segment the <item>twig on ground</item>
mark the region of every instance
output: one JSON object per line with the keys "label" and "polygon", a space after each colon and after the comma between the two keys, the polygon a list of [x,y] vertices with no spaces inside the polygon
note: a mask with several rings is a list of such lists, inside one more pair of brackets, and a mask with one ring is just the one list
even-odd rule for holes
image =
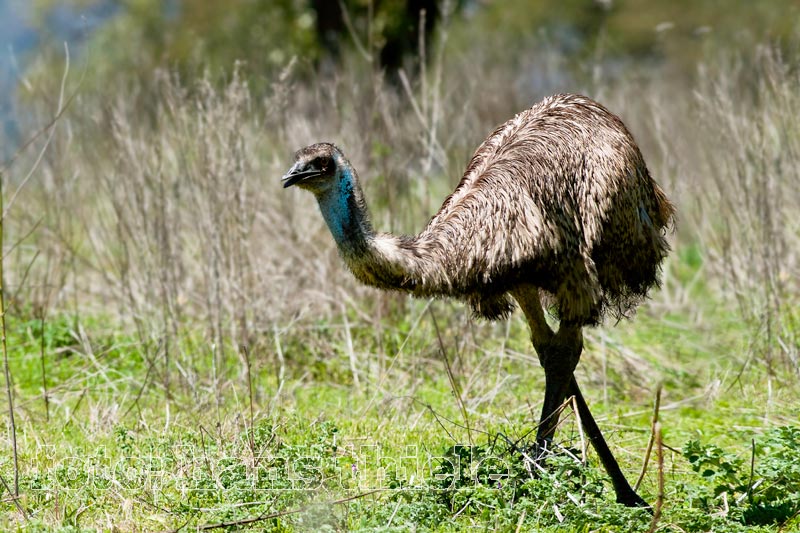
{"label": "twig on ground", "polygon": [[5,488],[10,494],[10,498],[13,502],[26,521],[30,519],[29,518],[23,507],[20,504],[18,495],[14,495],[11,489],[2,475],[0,475],[0,480]]}
{"label": "twig on ground", "polygon": [[[311,508],[313,504],[305,507],[267,514],[263,514],[258,516],[239,520],[202,525],[197,528],[200,531],[247,525],[257,522],[301,513]],[[352,496],[336,500],[313,505],[325,505],[329,506],[338,505],[368,496],[386,489],[379,488]],[[172,531],[175,533],[181,528]]]}

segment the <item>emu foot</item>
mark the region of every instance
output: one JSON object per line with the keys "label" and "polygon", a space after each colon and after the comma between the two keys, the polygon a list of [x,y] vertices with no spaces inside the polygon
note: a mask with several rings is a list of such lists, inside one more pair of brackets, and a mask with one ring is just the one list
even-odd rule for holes
{"label": "emu foot", "polygon": [[544,443],[536,442],[520,449],[524,465],[533,478],[538,478],[540,474],[546,471],[545,463],[547,456],[551,454],[552,443]]}
{"label": "emu foot", "polygon": [[[579,459],[582,453],[577,449],[554,445],[552,441],[546,440],[537,442],[519,450],[523,457],[524,463],[533,478],[537,478],[548,472],[547,460],[557,455],[574,460],[577,474],[577,466],[583,463]],[[623,477],[615,481],[614,476],[610,476],[616,495],[616,502],[625,505],[626,507],[643,509],[652,515],[654,511],[650,504],[638,495]]]}
{"label": "emu foot", "polygon": [[630,492],[626,491],[622,494],[618,493],[616,499],[617,503],[623,504],[627,507],[636,508],[640,508],[645,510],[652,515],[653,513],[653,509],[650,504],[649,504],[634,491],[631,488]]}
{"label": "emu foot", "polygon": [[520,450],[525,465],[533,477],[539,477],[540,474],[546,472],[548,468],[547,463],[548,459],[556,455],[561,455],[568,456],[575,460],[576,464],[580,464],[580,451],[573,448],[562,447],[554,444],[549,440],[538,441]]}

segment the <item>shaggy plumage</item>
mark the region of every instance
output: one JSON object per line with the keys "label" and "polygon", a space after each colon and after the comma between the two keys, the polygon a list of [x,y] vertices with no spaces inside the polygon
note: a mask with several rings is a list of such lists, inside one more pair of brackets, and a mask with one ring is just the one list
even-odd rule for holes
{"label": "shaggy plumage", "polygon": [[373,231],[355,169],[336,146],[326,143],[315,144],[297,152],[295,168],[314,168],[315,163],[324,164],[322,177],[338,182],[334,188],[314,177],[297,183],[315,193],[332,232],[347,231],[337,242],[346,264],[360,281],[378,288],[406,290],[417,296],[447,296],[467,300],[477,316],[492,319],[505,317],[513,308],[508,293],[521,283],[538,286],[553,312],[562,320],[580,324],[596,324],[607,310],[616,316],[628,314],[658,281],[659,264],[670,249],[663,234],[675,210],[650,176],[638,147],[621,121],[601,105],[580,95],[558,95],[547,98],[498,127],[475,152],[460,183],[419,236],[396,236]]}
{"label": "shaggy plumage", "polygon": [[[568,394],[574,395],[583,424],[614,484],[618,501],[633,506],[648,506],[630,487],[604,440],[572,375],[583,347],[582,326],[597,324],[606,313],[626,317],[658,282],[660,265],[669,250],[664,232],[673,220],[674,208],[649,173],[638,147],[620,119],[596,102],[580,95],[552,95],[498,127],[475,152],[461,181],[426,227],[417,236],[397,236],[373,231],[357,174],[340,149],[329,143],[314,144],[297,152],[295,164],[284,177],[284,186],[297,185],[313,192],[345,262],[359,281],[383,289],[404,290],[421,297],[454,297],[467,301],[476,315],[490,319],[502,318],[513,310],[512,297],[522,307],[531,329],[532,340],[546,375],[545,399],[536,440],[539,448],[547,448],[557,425],[559,409]],[[544,318],[542,304],[561,320],[555,333]]]}

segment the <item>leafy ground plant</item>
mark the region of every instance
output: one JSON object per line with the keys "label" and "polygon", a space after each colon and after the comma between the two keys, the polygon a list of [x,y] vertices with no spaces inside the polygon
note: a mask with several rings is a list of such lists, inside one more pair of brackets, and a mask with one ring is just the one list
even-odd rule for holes
{"label": "leafy ground plant", "polygon": [[746,525],[783,525],[793,521],[800,512],[800,428],[791,425],[772,429],[752,441],[752,453],[749,461],[740,455],[728,452],[712,444],[703,444],[696,440],[688,441],[682,451],[693,469],[703,479],[701,484],[683,484],[682,489],[690,506],[695,506],[713,513],[721,513]]}

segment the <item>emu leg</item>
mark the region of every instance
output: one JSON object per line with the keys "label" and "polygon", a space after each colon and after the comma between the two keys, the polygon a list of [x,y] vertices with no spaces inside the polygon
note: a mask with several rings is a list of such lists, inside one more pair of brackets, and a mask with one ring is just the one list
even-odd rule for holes
{"label": "emu leg", "polygon": [[558,332],[554,332],[546,322],[540,302],[538,290],[533,285],[523,285],[516,288],[513,295],[523,310],[531,331],[531,339],[544,369],[546,378],[544,403],[536,440],[538,450],[533,459],[539,459],[542,452],[549,448],[558,422],[559,415],[558,410],[568,395],[574,396],[583,427],[612,481],[618,502],[630,507],[642,507],[650,509],[649,505],[635,492],[626,479],[603,437],[581,393],[573,374],[583,348],[582,327],[576,324],[561,323]]}
{"label": "emu leg", "polygon": [[549,371],[546,370],[545,379],[545,394],[536,438],[536,442],[540,452],[551,448],[551,444],[560,418],[560,414],[559,410],[565,401],[569,391],[572,375],[571,371],[567,374],[553,370]]}
{"label": "emu leg", "polygon": [[637,494],[630,485],[621,470],[618,463],[609,448],[596,422],[593,417],[573,375],[569,381],[567,394],[574,396],[582,425],[600,460],[611,479],[616,495],[616,501],[630,507],[641,507],[650,509],[650,505]]}
{"label": "emu leg", "polygon": [[562,323],[556,333],[545,342],[540,342],[535,345],[541,364],[545,372],[545,395],[537,435],[537,445],[540,450],[549,448],[559,420],[559,409],[564,402],[569,392],[574,370],[579,360],[582,349],[582,332],[580,326]]}

